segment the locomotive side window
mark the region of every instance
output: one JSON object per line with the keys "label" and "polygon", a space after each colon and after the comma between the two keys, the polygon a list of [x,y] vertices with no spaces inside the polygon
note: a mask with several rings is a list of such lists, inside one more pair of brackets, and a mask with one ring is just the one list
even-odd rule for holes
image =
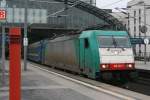
{"label": "locomotive side window", "polygon": [[89,43],[88,38],[85,38],[84,41],[84,47],[87,48],[89,47]]}

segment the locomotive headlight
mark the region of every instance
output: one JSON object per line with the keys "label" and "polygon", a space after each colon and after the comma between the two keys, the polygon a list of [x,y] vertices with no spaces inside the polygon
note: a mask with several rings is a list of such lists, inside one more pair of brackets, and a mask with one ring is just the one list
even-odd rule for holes
{"label": "locomotive headlight", "polygon": [[106,65],[102,65],[102,68],[105,69],[106,67]]}
{"label": "locomotive headlight", "polygon": [[101,67],[102,69],[106,69],[110,66],[107,64],[102,64]]}
{"label": "locomotive headlight", "polygon": [[129,68],[133,68],[134,66],[134,64],[127,64],[128,69]]}
{"label": "locomotive headlight", "polygon": [[116,55],[118,55],[118,52],[116,51],[113,53]]}
{"label": "locomotive headlight", "polygon": [[131,68],[134,66],[131,64],[129,64],[128,67]]}

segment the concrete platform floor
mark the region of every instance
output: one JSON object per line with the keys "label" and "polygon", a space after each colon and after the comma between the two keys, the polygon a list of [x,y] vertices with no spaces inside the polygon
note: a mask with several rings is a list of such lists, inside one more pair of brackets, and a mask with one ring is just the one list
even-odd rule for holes
{"label": "concrete platform floor", "polygon": [[[30,64],[28,64],[28,71],[26,72],[22,71],[22,100],[120,100],[124,98],[121,98],[95,90],[90,88],[76,83],[53,74],[43,71],[37,68],[35,68]],[[8,90],[9,90],[8,85],[9,85],[8,78],[8,74],[7,72],[6,85],[4,86],[0,85],[0,100],[8,100],[9,93]]]}
{"label": "concrete platform floor", "polygon": [[[125,95],[117,94],[111,92],[111,90],[109,93],[109,90],[101,89],[95,87],[91,88],[92,86],[85,83],[79,82],[75,82],[71,80],[71,81],[66,78],[60,77],[59,75],[44,71],[36,67],[35,66],[35,65],[29,63],[28,66],[28,71],[22,71],[22,97],[21,95],[22,99],[20,100],[136,100],[138,96],[137,96],[126,97]],[[6,72],[7,77],[5,78],[6,82],[5,86],[2,86],[1,82],[3,82],[0,79],[0,100],[8,100],[9,93],[8,90],[9,92],[8,84],[9,86],[8,77],[8,72],[9,68],[8,67],[8,61],[6,65],[7,66],[6,70],[7,74]],[[114,91],[117,89],[119,91],[123,91],[128,94],[131,94],[131,91],[123,90],[122,89],[120,90],[117,88],[113,88],[113,92]],[[147,96],[141,97],[143,96],[139,96],[140,97],[144,99],[139,99],[138,97],[138,100],[149,100]],[[1,71],[0,73],[0,78],[1,76]],[[81,84],[78,84],[79,83]],[[84,84],[86,85],[83,85]]]}
{"label": "concrete platform floor", "polygon": [[135,64],[136,69],[146,70],[150,70],[150,62],[147,62],[145,65],[144,61],[136,61]]}

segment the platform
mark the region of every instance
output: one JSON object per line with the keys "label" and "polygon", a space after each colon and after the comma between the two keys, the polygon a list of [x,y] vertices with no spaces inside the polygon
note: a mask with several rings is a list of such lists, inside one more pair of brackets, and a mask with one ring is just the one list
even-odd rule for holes
{"label": "platform", "polygon": [[[136,100],[135,98],[131,97],[120,94],[114,93],[116,92],[109,91],[106,89],[99,88],[77,80],[58,74],[54,72],[42,70],[38,68],[38,67],[34,65],[29,63],[28,66],[28,71],[24,72],[23,70],[22,73],[22,100],[128,100]],[[9,90],[8,85],[8,66],[7,68],[7,79],[6,77],[7,84],[4,86],[3,87],[0,83],[0,100],[8,100],[9,93],[8,90]],[[140,100],[141,96],[143,99],[141,100],[148,100],[148,96],[142,97],[142,94],[138,99]],[[123,90],[128,94],[132,93],[130,92],[132,91]],[[8,61],[6,65],[7,67],[8,65]]]}
{"label": "platform", "polygon": [[145,65],[144,61],[136,61],[135,64],[136,69],[145,70],[150,70],[150,62],[147,62]]}

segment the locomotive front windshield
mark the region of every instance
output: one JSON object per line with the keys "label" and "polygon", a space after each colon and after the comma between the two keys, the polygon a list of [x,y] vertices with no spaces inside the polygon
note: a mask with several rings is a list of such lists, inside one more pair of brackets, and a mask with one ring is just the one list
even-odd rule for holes
{"label": "locomotive front windshield", "polygon": [[98,36],[98,39],[100,48],[130,48],[131,46],[129,38],[125,36]]}

